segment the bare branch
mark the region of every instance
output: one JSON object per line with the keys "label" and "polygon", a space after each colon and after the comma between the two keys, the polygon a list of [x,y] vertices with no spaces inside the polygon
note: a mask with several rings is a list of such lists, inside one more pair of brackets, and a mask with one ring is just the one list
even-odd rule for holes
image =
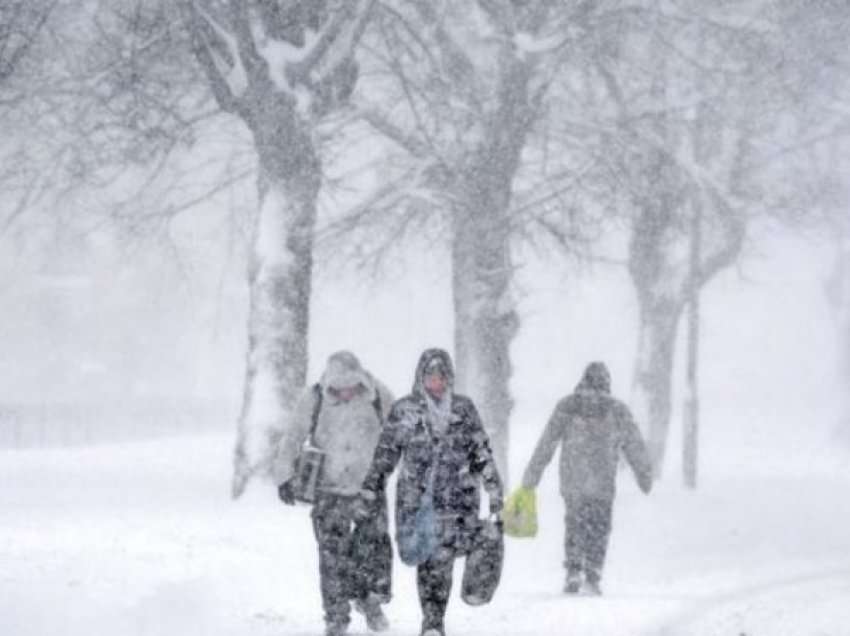
{"label": "bare branch", "polygon": [[[309,77],[320,67],[324,65],[328,67],[326,72],[331,72],[340,62],[327,64],[327,59],[335,57],[338,61],[349,57],[361,38],[371,14],[375,0],[355,0],[341,3],[337,10],[331,13],[328,24],[324,27],[318,39],[306,55],[300,61],[288,64],[287,73],[305,83],[310,83]],[[336,45],[344,50],[333,56],[331,53]]]}
{"label": "bare branch", "polygon": [[[222,60],[232,68],[240,63],[238,53],[233,50],[233,41],[227,39],[227,34],[214,20],[199,8],[194,0],[181,0],[181,6],[184,11],[184,19],[190,34],[194,52],[209,81],[211,89],[220,107],[227,112],[235,113],[240,110],[240,102],[234,93],[228,80],[227,75],[220,67],[219,60],[222,53],[214,51],[213,47],[217,44],[219,51],[223,45],[230,59]],[[216,36],[224,41],[213,41]]]}
{"label": "bare branch", "polygon": [[405,150],[412,156],[419,159],[423,159],[430,156],[429,148],[424,144],[414,137],[407,134],[400,128],[394,124],[385,116],[373,109],[362,109],[358,108],[354,110],[356,116],[368,124],[378,132],[396,143]]}

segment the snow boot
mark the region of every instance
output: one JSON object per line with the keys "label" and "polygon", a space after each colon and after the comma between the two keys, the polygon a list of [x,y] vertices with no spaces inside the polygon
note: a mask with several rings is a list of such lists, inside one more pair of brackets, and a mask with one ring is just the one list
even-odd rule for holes
{"label": "snow boot", "polygon": [[344,636],[347,632],[347,623],[332,621],[327,621],[325,629],[325,636]]}
{"label": "snow boot", "polygon": [[572,595],[578,594],[581,588],[581,577],[579,573],[569,573],[567,576],[564,588],[564,592],[567,594]]}
{"label": "snow boot", "polygon": [[368,629],[373,632],[379,632],[386,631],[389,627],[389,622],[384,614],[378,601],[370,598],[365,600],[356,600],[354,603],[355,610],[364,615]]}
{"label": "snow boot", "polygon": [[419,636],[445,636],[445,631],[442,622],[437,623],[425,620],[423,623],[421,631]]}

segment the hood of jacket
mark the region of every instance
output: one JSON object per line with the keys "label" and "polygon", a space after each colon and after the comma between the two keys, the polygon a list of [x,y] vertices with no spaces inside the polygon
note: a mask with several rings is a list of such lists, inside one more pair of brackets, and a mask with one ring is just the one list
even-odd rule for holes
{"label": "hood of jacket", "polygon": [[424,378],[427,370],[431,369],[435,365],[439,366],[446,377],[448,388],[448,392],[453,392],[455,375],[452,361],[450,356],[445,350],[437,348],[429,348],[422,353],[419,360],[416,368],[414,381],[412,391],[415,395],[425,397]]}
{"label": "hood of jacket", "polygon": [[606,366],[603,362],[596,361],[590,363],[586,368],[582,377],[575,390],[579,392],[591,391],[610,395],[611,389],[611,379],[610,374]]}
{"label": "hood of jacket", "polygon": [[319,381],[323,390],[362,386],[367,392],[372,393],[374,389],[374,383],[369,373],[364,370],[358,358],[349,351],[339,351],[334,353],[329,357],[324,371]]}

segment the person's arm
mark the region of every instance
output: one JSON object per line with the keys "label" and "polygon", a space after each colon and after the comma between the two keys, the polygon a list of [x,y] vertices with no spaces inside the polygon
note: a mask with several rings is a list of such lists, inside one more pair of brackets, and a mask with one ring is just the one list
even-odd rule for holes
{"label": "person's arm", "polygon": [[386,385],[378,380],[374,380],[374,385],[380,400],[383,422],[387,421],[394,402],[394,398],[393,395]]}
{"label": "person's arm", "polygon": [[629,409],[621,403],[618,408],[618,421],[620,428],[621,441],[623,454],[631,468],[639,486],[644,493],[650,493],[653,481],[653,471],[650,457],[646,445]]}
{"label": "person's arm", "polygon": [[569,398],[559,402],[549,419],[524,472],[522,480],[522,487],[531,490],[536,488],[546,467],[551,460],[564,435],[566,425],[569,415]]}
{"label": "person's arm", "polygon": [[473,403],[469,400],[467,415],[469,419],[472,432],[473,446],[470,469],[474,473],[480,474],[490,501],[490,512],[497,513],[502,509],[504,497],[502,481],[495,460],[488,434],[484,428],[479,415]]}
{"label": "person's arm", "polygon": [[312,385],[301,396],[289,420],[279,443],[273,463],[272,473],[275,479],[275,483],[279,485],[288,481],[294,476],[294,466],[295,460],[309,434],[312,423],[312,415],[317,397]]}
{"label": "person's arm", "polygon": [[391,408],[375,449],[370,467],[361,487],[361,491],[365,491],[363,496],[375,495],[383,490],[386,477],[393,472],[401,456],[403,443],[403,431],[405,415],[405,406],[403,402],[396,402]]}

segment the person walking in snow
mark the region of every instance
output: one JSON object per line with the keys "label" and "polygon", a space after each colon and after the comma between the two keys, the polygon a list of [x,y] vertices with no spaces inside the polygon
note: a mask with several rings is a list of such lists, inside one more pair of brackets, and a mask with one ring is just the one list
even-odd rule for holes
{"label": "person walking in snow", "polygon": [[[503,501],[502,484],[488,439],[473,401],[453,391],[454,373],[451,357],[442,349],[429,349],[422,353],[416,368],[412,393],[394,403],[377,446],[371,467],[363,483],[363,505],[367,508],[380,498],[386,480],[400,461],[395,510],[396,532],[400,555],[405,562],[417,565],[417,585],[422,614],[422,636],[445,636],[444,619],[452,585],[453,564],[456,558],[467,554],[479,523],[480,489],[482,483],[489,496],[489,508],[492,515],[498,515]],[[431,510],[432,541],[425,539],[415,544],[406,556],[404,546],[409,544],[408,527],[420,532],[424,510]]]}
{"label": "person walking in snow", "polygon": [[345,633],[350,619],[351,602],[363,614],[371,631],[383,631],[389,627],[380,605],[390,600],[391,584],[392,547],[389,539],[386,496],[382,489],[375,492],[374,514],[355,525],[355,510],[361,483],[367,471],[393,398],[388,389],[363,368],[355,355],[346,350],[331,354],[319,383],[305,391],[297,404],[288,429],[282,438],[274,464],[280,500],[289,505],[296,503],[295,470],[296,458],[309,436],[325,453],[311,515],[314,534],[318,545],[320,584],[327,636],[339,636]]}
{"label": "person walking in snow", "polygon": [[565,568],[566,574],[565,593],[575,594],[581,591],[594,595],[601,594],[600,583],[611,529],[613,500],[615,496],[617,467],[620,455],[624,455],[642,491],[649,494],[652,484],[652,469],[646,446],[627,406],[610,395],[610,373],[603,362],[592,362],[587,367],[574,392],[559,401],[544,430],[523,475],[522,488],[534,491],[557,447],[561,446],[560,467],[560,489],[566,508]]}

